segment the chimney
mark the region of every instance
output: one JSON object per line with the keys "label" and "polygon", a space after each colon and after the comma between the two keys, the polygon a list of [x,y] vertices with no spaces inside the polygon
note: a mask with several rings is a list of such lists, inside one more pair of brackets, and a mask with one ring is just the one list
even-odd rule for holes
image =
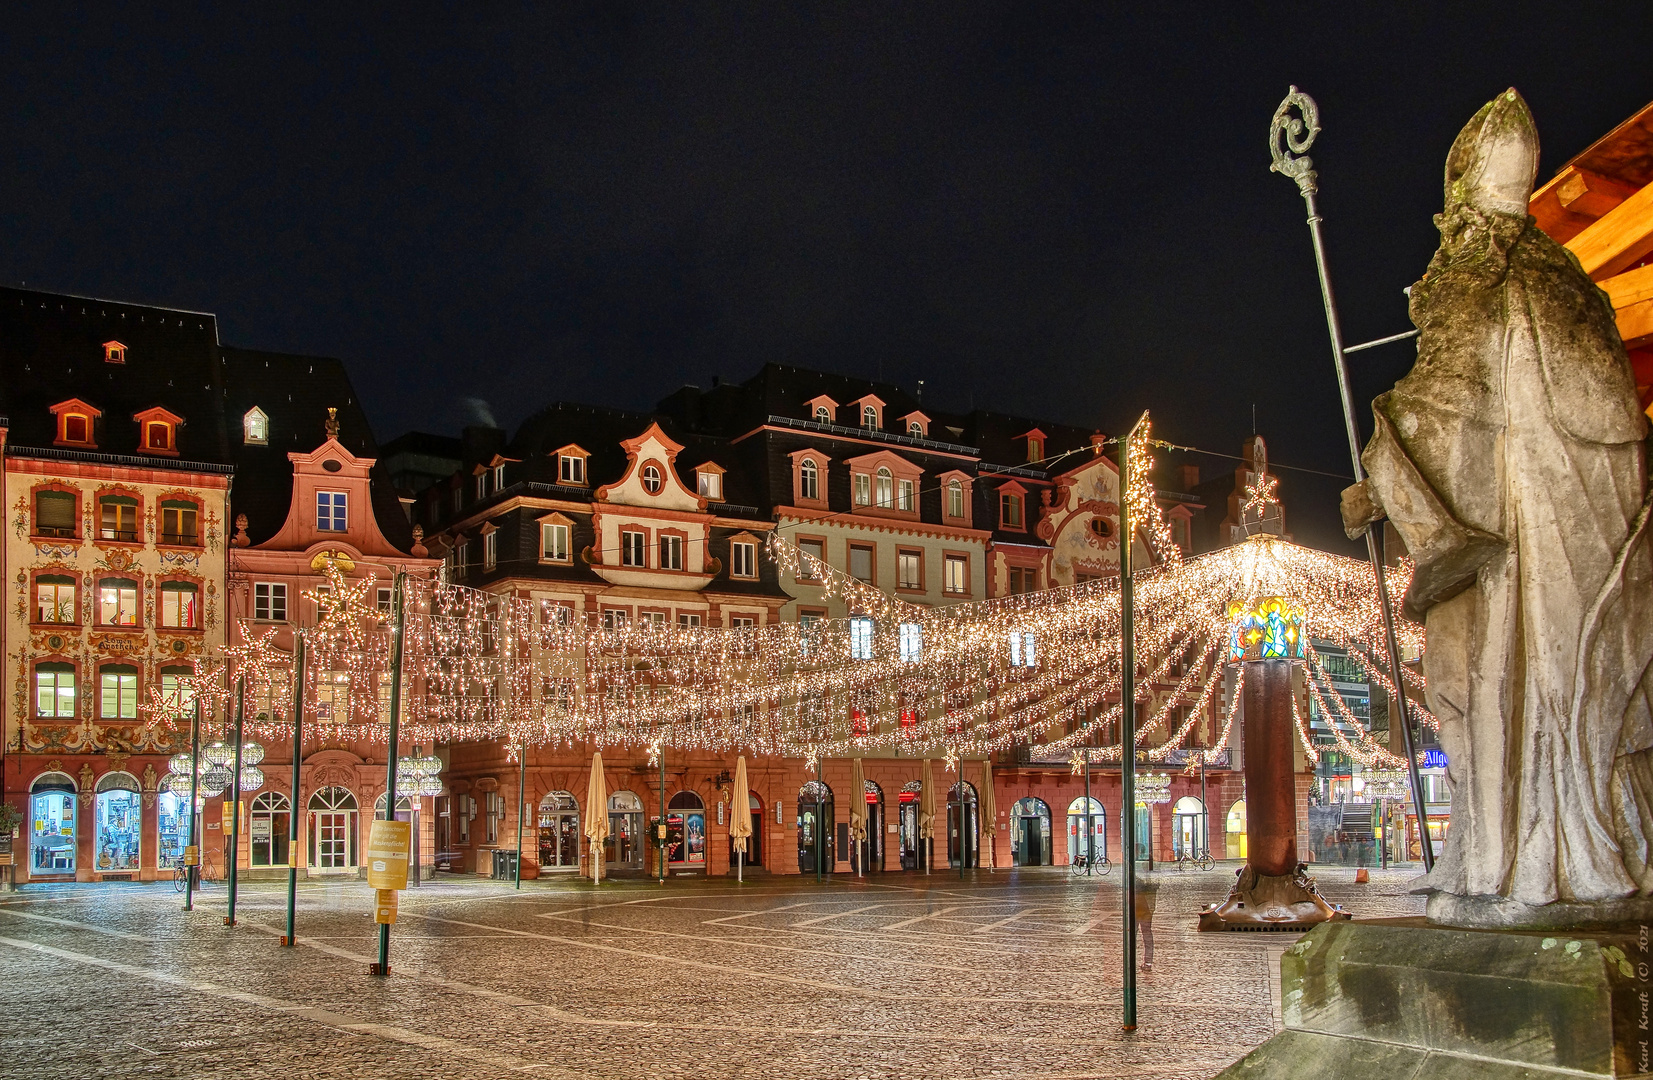
{"label": "chimney", "polygon": [[1181,471],[1182,492],[1191,492],[1200,484],[1200,470],[1198,464],[1185,464],[1180,467]]}

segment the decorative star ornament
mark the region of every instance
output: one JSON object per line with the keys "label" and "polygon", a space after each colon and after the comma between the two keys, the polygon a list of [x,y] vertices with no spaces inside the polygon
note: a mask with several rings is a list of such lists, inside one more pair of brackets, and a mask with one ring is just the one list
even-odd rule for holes
{"label": "decorative star ornament", "polygon": [[949,749],[944,757],[945,769],[950,772],[957,772],[959,758],[953,749]]}
{"label": "decorative star ornament", "polygon": [[1245,490],[1246,500],[1242,506],[1242,520],[1255,510],[1259,524],[1266,517],[1269,507],[1279,505],[1277,496],[1278,478],[1261,472]]}

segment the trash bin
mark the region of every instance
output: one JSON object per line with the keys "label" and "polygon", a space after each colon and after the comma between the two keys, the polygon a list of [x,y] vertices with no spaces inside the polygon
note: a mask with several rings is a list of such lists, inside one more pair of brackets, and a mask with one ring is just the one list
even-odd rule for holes
{"label": "trash bin", "polygon": [[513,850],[504,850],[496,849],[493,853],[493,869],[492,878],[500,880],[515,880],[517,869],[517,853]]}

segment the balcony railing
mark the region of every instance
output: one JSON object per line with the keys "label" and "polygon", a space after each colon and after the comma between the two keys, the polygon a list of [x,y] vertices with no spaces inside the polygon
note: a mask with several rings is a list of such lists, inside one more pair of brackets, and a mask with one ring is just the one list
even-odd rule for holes
{"label": "balcony railing", "polygon": [[63,526],[41,525],[36,528],[35,535],[48,538],[75,538],[77,534],[76,528],[72,525]]}
{"label": "balcony railing", "polygon": [[162,532],[159,542],[164,545],[179,546],[199,546],[199,541],[197,532],[177,533]]}
{"label": "balcony railing", "polygon": [[136,529],[122,529],[100,528],[99,539],[126,542],[136,542],[138,538]]}

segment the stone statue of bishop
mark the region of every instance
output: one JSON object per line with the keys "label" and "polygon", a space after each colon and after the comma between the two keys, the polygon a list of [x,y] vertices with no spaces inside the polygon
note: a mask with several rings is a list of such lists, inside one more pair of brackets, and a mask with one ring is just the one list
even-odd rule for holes
{"label": "stone statue of bishop", "polygon": [[1577,926],[1653,915],[1653,706],[1653,551],[1648,534],[1647,425],[1609,302],[1568,251],[1536,227],[1526,213],[1540,154],[1536,128],[1525,102],[1512,88],[1481,109],[1457,137],[1447,158],[1440,247],[1410,298],[1410,316],[1421,332],[1412,372],[1374,402],[1375,432],[1362,457],[1370,478],[1343,493],[1343,517],[1351,538],[1386,516],[1400,532],[1416,568],[1406,599],[1407,614],[1425,621],[1427,702],[1440,721],[1452,798],[1452,826],[1434,870],[1422,880],[1432,921],[1461,926]]}

